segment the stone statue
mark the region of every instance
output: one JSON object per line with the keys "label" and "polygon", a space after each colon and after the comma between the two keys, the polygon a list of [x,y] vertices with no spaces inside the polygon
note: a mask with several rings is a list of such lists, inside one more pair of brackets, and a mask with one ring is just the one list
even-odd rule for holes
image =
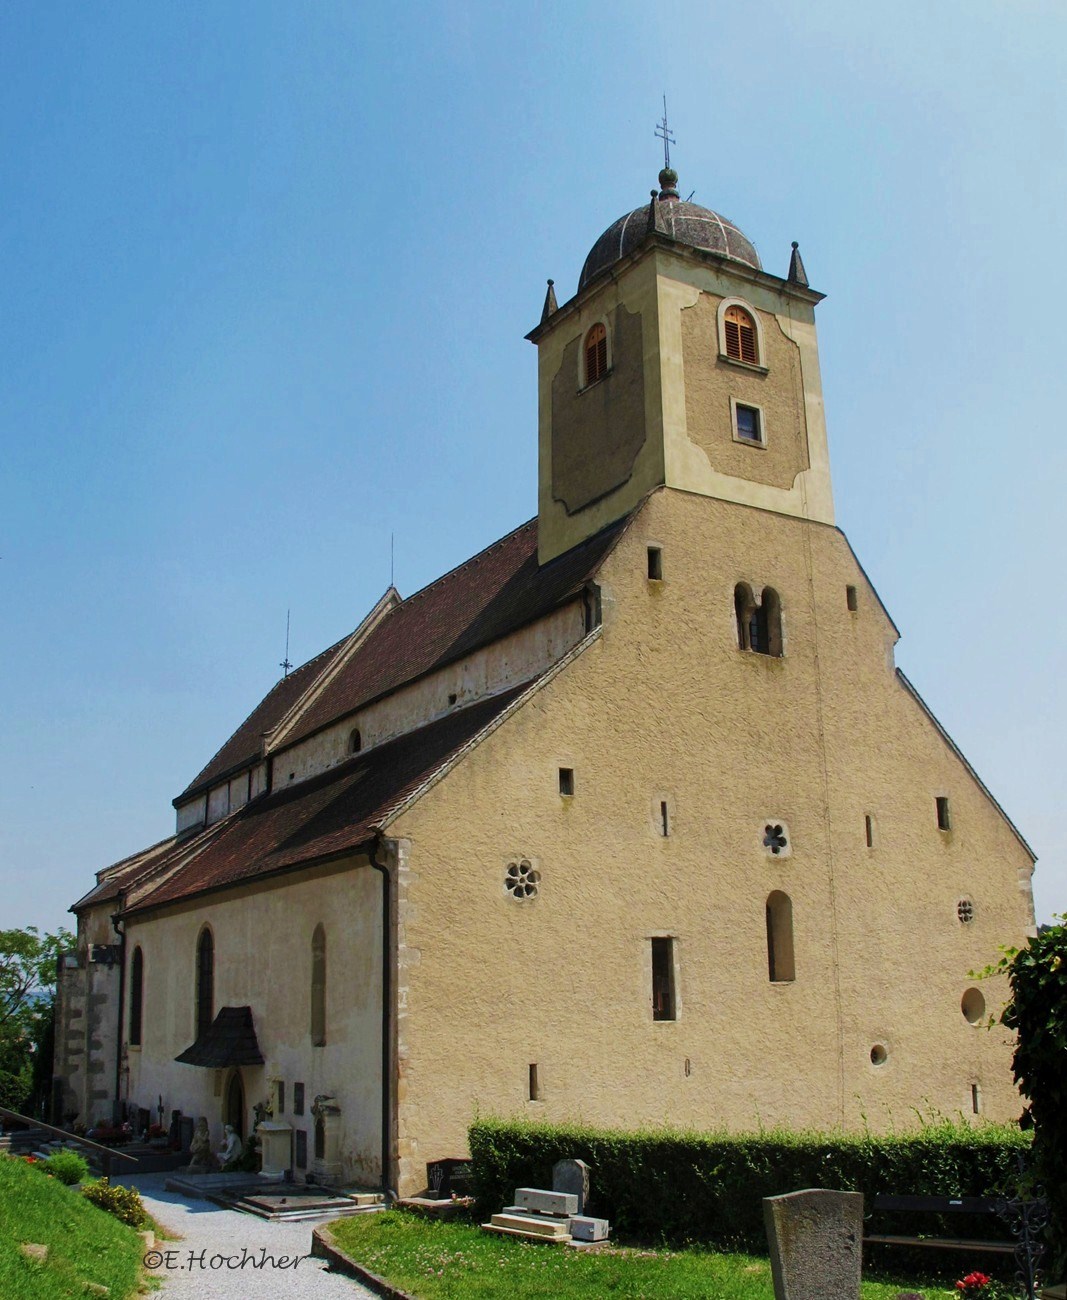
{"label": "stone statue", "polygon": [[232,1125],[226,1124],[224,1128],[223,1146],[218,1150],[218,1161],[225,1166],[239,1159],[243,1152],[243,1144]]}
{"label": "stone statue", "polygon": [[181,1172],[193,1174],[204,1174],[218,1172],[218,1162],[212,1150],[207,1118],[201,1115],[196,1125],[190,1145],[190,1163]]}

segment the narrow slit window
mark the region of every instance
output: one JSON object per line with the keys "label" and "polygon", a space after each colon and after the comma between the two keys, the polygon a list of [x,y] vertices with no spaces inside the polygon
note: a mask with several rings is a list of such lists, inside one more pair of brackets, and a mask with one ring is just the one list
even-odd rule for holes
{"label": "narrow slit window", "polygon": [[662,580],[662,550],[658,547],[647,547],[647,575],[650,580]]}
{"label": "narrow slit window", "polygon": [[848,611],[855,612],[858,610],[858,603],[857,588],[853,585],[846,585],[846,603]]}
{"label": "narrow slit window", "polygon": [[874,839],[873,818],[869,814],[865,816],[865,830],[866,846],[869,848],[873,847]]}
{"label": "narrow slit window", "polygon": [[360,752],[362,748],[362,739],[361,732],[357,727],[351,731],[349,739],[349,752],[354,754]]}
{"label": "narrow slit window", "polygon": [[673,938],[652,938],[651,944],[653,1020],[658,1021],[672,1021],[676,1019],[674,981]]}
{"label": "narrow slit window", "polygon": [[311,999],[311,1040],[313,1046],[323,1046],[326,1042],[326,999],[327,959],[325,930],[321,923],[315,927],[312,940]]}
{"label": "narrow slit window", "polygon": [[574,795],[575,784],[574,783],[574,769],[561,766],[558,770],[559,788],[559,792],[561,796],[570,797]]}
{"label": "narrow slit window", "polygon": [[951,830],[951,820],[949,800],[948,797],[942,796],[936,797],[936,804],[937,826],[940,831],[947,831]]}
{"label": "narrow slit window", "polygon": [[981,1108],[981,1097],[980,1088],[977,1083],[971,1083],[971,1105],[972,1113],[976,1115],[980,1114]]}
{"label": "narrow slit window", "polygon": [[659,809],[659,818],[660,832],[663,837],[668,837],[670,833],[670,817],[668,803],[666,800],[660,802]]}
{"label": "narrow slit window", "polygon": [[724,318],[724,329],[727,357],[754,365],[759,365],[758,336],[753,317],[741,307],[732,306],[726,310]]}
{"label": "narrow slit window", "polygon": [[528,1068],[528,1092],[530,1101],[535,1102],[540,1100],[540,1092],[538,1072],[538,1065],[535,1063],[531,1063]]}
{"label": "narrow slit window", "polygon": [[766,925],[768,972],[770,981],[776,983],[795,981],[795,967],[792,908],[791,899],[780,891],[773,891],[768,897],[766,904]]}
{"label": "narrow slit window", "polygon": [[603,378],[607,373],[607,334],[605,326],[599,322],[591,327],[586,337],[585,348],[585,382],[587,386],[592,384]]}
{"label": "narrow slit window", "polygon": [[140,1046],[142,1041],[143,983],[143,952],[139,945],[134,951],[131,964],[130,983],[129,1032],[129,1042],[131,1046]]}

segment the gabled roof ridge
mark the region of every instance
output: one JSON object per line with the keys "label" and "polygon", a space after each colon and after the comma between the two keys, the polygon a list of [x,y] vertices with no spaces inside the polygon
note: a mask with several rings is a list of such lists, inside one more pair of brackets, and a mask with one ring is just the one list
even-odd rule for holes
{"label": "gabled roof ridge", "polygon": [[198,834],[176,847],[180,850],[172,855],[168,855],[131,884],[130,888],[147,887],[155,888],[171,874],[183,868],[204,850],[211,845],[235,824],[243,808],[248,807],[247,803],[206,827]]}
{"label": "gabled roof ridge", "polygon": [[309,684],[274,728],[268,733],[267,752],[283,746],[284,737],[298,721],[302,713],[319,695],[365,641],[377,625],[404,601],[395,586],[391,584],[346,639],[342,647],[328,664]]}
{"label": "gabled roof ridge", "polygon": [[518,687],[518,695],[460,747],[444,759],[440,765],[426,776],[421,784],[393,806],[386,808],[381,817],[378,829],[383,829],[403,813],[443,778],[474,749],[500,726],[602,635],[602,625],[597,625],[549,668]]}
{"label": "gabled roof ridge", "polygon": [[1005,810],[987,786],[914,685],[900,667],[895,667],[895,674],[909,694],[913,697],[948,747],[956,756],[974,781],[989,800],[1034,863],[1037,861],[1037,856]]}
{"label": "gabled roof ridge", "polygon": [[[214,777],[202,777],[202,773],[208,773],[224,751],[238,736],[255,712],[259,709],[294,676],[303,672],[317,661],[338,650],[352,633],[349,633],[294,669],[292,673],[278,679],[201,768],[197,776],[172,802],[174,806],[198,796],[202,789],[223,777],[222,771]],[[318,677],[312,679],[312,685]]]}
{"label": "gabled roof ridge", "polygon": [[423,597],[434,588],[468,567],[477,563],[515,536],[538,522],[536,515],[473,555],[469,557],[413,593],[409,597],[401,597],[401,605],[407,605],[411,602]]}
{"label": "gabled roof ridge", "polygon": [[139,850],[109,865],[99,869],[94,873],[99,884],[104,882],[110,872],[116,873],[125,868],[132,866],[137,860],[155,852],[167,844],[177,840],[177,834],[171,834],[154,843]]}

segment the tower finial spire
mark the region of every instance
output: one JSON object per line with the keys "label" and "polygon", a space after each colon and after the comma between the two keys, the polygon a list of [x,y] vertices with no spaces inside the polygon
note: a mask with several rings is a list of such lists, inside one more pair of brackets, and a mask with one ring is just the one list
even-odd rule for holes
{"label": "tower finial spire", "polygon": [[662,140],[664,148],[664,170],[671,170],[670,155],[670,144],[675,142],[674,137],[668,126],[666,99],[665,93],[663,99],[663,117],[661,122],[656,125],[655,135]]}

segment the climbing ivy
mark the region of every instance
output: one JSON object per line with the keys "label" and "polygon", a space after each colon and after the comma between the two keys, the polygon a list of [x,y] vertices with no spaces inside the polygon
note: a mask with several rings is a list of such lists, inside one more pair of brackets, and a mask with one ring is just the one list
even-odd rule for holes
{"label": "climbing ivy", "polygon": [[1000,1022],[1017,1033],[1013,1075],[1027,1103],[1020,1125],[1034,1130],[1034,1177],[1042,1184],[1051,1209],[1048,1236],[1051,1257],[1045,1261],[1048,1275],[1060,1278],[1067,1269],[1067,1181],[1063,1178],[1067,1163],[1067,916],[1058,916],[1054,925],[1046,926],[1021,949],[1006,950],[995,970],[1008,976],[1012,997],[1002,1014]]}

